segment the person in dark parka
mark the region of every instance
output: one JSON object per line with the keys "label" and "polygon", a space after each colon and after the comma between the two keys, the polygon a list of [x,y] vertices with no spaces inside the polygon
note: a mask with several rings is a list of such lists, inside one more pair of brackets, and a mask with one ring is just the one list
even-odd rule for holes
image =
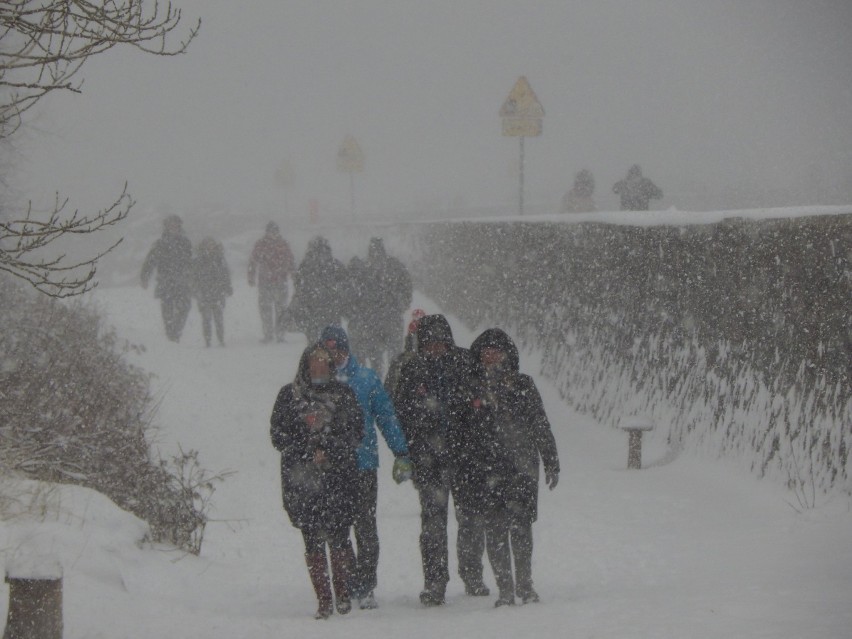
{"label": "person in dark parka", "polygon": [[293,329],[304,333],[309,343],[319,338],[321,330],[327,325],[340,324],[345,304],[346,268],[339,260],[333,257],[331,246],[326,238],[319,235],[310,240],[306,252],[293,277],[295,289],[289,308],[279,321],[291,324]]}
{"label": "person in dark parka", "polygon": [[653,199],[661,199],[663,195],[662,190],[649,179],[643,176],[639,164],[634,164],[629,169],[626,178],[615,183],[612,191],[620,196],[621,210],[628,210],[645,211],[649,209],[649,201]]}
{"label": "person in dark parka", "polygon": [[202,318],[202,329],[206,347],[211,346],[212,330],[214,324],[219,345],[224,346],[224,310],[226,298],[233,294],[230,272],[224,257],[224,248],[221,243],[210,237],[205,237],[199,244],[197,254],[193,260],[193,292],[197,300],[198,308]]}
{"label": "person in dark parka", "polygon": [[281,475],[283,504],[293,526],[302,532],[309,575],[319,602],[316,618],[323,619],[332,614],[332,597],[325,546],[329,546],[334,591],[338,613],[345,614],[352,609],[348,583],[353,555],[349,532],[355,516],[357,464],[356,451],[364,435],[363,418],[357,399],[349,386],[334,379],[333,355],[321,344],[313,344],[302,353],[295,381],[281,388],[272,411],[270,432],[273,445],[281,454]]}
{"label": "person in dark parka", "polygon": [[[546,483],[551,490],[558,484],[560,468],[555,441],[540,395],[532,378],[519,372],[518,350],[510,337],[501,329],[493,328],[483,332],[471,345],[471,353],[482,365],[484,373],[483,409],[487,418],[483,423],[488,430],[482,442],[482,454],[478,457],[484,468],[483,502],[486,513],[487,552],[500,591],[496,606],[513,604],[515,594],[525,603],[536,602],[540,599],[533,587],[531,563],[533,545],[532,524],[537,518],[539,459],[543,463]],[[514,583],[512,575],[512,554],[515,565]]]}
{"label": "person in dark parka", "polygon": [[191,307],[191,286],[192,246],[190,241],[184,233],[181,218],[175,214],[165,218],[162,236],[154,244],[147,255],[142,267],[140,278],[142,288],[147,288],[149,280],[155,269],[157,280],[154,295],[161,301],[161,311],[167,338],[175,343],[179,341]]}
{"label": "person in dark parka", "polygon": [[[419,596],[425,606],[443,605],[449,576],[447,527],[448,503],[455,472],[455,462],[452,449],[454,438],[474,421],[475,384],[479,375],[469,351],[455,344],[450,326],[444,315],[427,315],[419,320],[417,326],[417,355],[403,367],[393,397],[393,402],[409,446],[409,454],[414,467],[413,479],[421,505],[421,523],[420,546],[424,577],[424,589]],[[458,524],[457,550],[460,574],[469,595],[488,595],[488,590],[482,582],[482,558],[484,551],[484,530],[463,506],[467,503],[453,496]]]}

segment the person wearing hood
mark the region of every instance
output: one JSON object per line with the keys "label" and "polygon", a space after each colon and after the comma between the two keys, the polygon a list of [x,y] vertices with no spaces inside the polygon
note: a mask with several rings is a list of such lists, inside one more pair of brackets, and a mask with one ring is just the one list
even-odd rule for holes
{"label": "person wearing hood", "polygon": [[223,245],[214,238],[207,236],[199,244],[197,254],[193,259],[193,290],[202,319],[202,331],[206,346],[210,348],[212,337],[212,328],[214,324],[219,345],[224,347],[224,309],[227,297],[233,294],[230,272],[225,259]]}
{"label": "person wearing hood", "polygon": [[294,276],[295,291],[289,307],[289,313],[284,316],[299,331],[304,333],[309,341],[315,339],[326,325],[341,323],[347,290],[346,267],[333,256],[331,246],[324,236],[316,236],[310,240],[304,256]]}
{"label": "person wearing hood", "polygon": [[294,270],[294,259],[288,243],[281,235],[278,223],[268,222],[264,235],[254,244],[248,265],[248,285],[258,287],[258,302],[262,328],[262,343],[268,343],[275,339],[280,342],[284,340],[285,323],[283,319],[286,309],[288,293],[288,280]]}
{"label": "person wearing hood", "polygon": [[[551,490],[557,486],[560,468],[556,444],[540,395],[532,378],[519,372],[519,360],[517,348],[509,336],[499,328],[492,328],[483,332],[471,345],[471,354],[481,363],[483,372],[483,410],[487,432],[478,457],[483,469],[483,502],[486,515],[486,543],[488,555],[499,590],[496,606],[514,604],[516,594],[523,604],[540,601],[532,580],[532,523],[537,519],[538,483],[540,459],[544,467],[545,482]],[[514,557],[514,581],[512,573],[512,557]]]}
{"label": "person wearing hood", "polygon": [[191,307],[192,251],[192,244],[184,233],[181,218],[174,214],[165,218],[162,236],[153,245],[144,261],[140,275],[141,286],[147,289],[149,280],[155,269],[157,279],[154,294],[161,301],[161,312],[167,337],[170,341],[179,342],[184,327]]}
{"label": "person wearing hood", "polygon": [[594,175],[587,169],[582,169],[576,174],[573,186],[563,197],[561,207],[561,213],[574,213],[593,212],[597,211],[593,196],[595,185]]}
{"label": "person wearing hood", "polygon": [[365,362],[380,374],[384,371],[386,354],[389,360],[395,352],[402,334],[403,314],[412,302],[412,282],[407,269],[399,259],[387,254],[382,238],[374,237],[370,241],[366,260],[355,256],[348,266],[349,289],[345,314],[349,320],[348,327],[352,341]]}
{"label": "person wearing hood", "polygon": [[662,190],[649,179],[643,176],[641,168],[637,163],[630,167],[626,178],[615,183],[612,191],[620,196],[621,210],[647,211],[649,207],[649,201],[653,199],[661,199],[663,195]]}
{"label": "person wearing hood", "polygon": [[411,317],[403,343],[403,350],[394,356],[391,360],[388,367],[388,371],[385,377],[384,386],[389,396],[393,397],[403,367],[412,359],[417,355],[417,344],[416,333],[419,320],[427,314],[423,309],[417,308],[412,310]]}
{"label": "person wearing hood", "polygon": [[[414,469],[413,478],[421,506],[420,550],[424,575],[424,588],[420,595],[421,604],[434,607],[444,603],[447,584],[449,580],[447,527],[449,498],[453,484],[456,464],[454,443],[470,424],[476,423],[475,402],[478,375],[477,367],[469,351],[456,345],[449,324],[443,315],[427,315],[418,320],[416,331],[417,353],[402,369],[392,400],[407,440]],[[488,595],[489,591],[482,580],[482,560],[485,542],[484,530],[476,525],[476,519],[470,516],[463,502],[453,496],[458,526],[457,548],[459,572],[468,595]]]}
{"label": "person wearing hood", "polygon": [[[281,476],[283,504],[293,526],[301,531],[305,546],[305,557],[310,578],[318,600],[317,620],[328,618],[333,610],[332,585],[338,612],[344,615],[351,610],[349,583],[353,554],[349,530],[354,521],[357,492],[357,449],[364,436],[364,421],[357,398],[348,385],[336,380],[333,356],[321,343],[308,346],[302,354],[295,379],[279,391],[270,420],[270,433],[273,446],[281,453]],[[332,577],[330,585],[326,544],[329,548]]]}
{"label": "person wearing hood", "polygon": [[348,335],[342,327],[334,325],[324,328],[319,340],[333,355],[337,380],[346,384],[354,391],[362,412],[364,424],[364,436],[357,450],[358,469],[356,483],[355,515],[353,529],[357,551],[350,581],[352,597],[359,600],[360,609],[374,609],[378,607],[374,594],[377,583],[377,570],[379,555],[379,542],[376,518],[378,482],[377,471],[379,464],[378,440],[376,426],[395,457],[392,473],[395,482],[400,483],[411,478],[412,466],[408,456],[408,448],[392,403],[375,371],[360,364],[357,358],[350,351]]}

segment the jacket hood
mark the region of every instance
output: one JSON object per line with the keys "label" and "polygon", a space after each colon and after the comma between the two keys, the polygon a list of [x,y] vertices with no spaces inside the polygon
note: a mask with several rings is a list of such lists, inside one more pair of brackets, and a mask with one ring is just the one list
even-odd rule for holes
{"label": "jacket hood", "polygon": [[430,342],[441,342],[449,344],[451,346],[455,346],[455,342],[453,337],[451,328],[445,316],[438,314],[424,316],[418,321],[417,330],[417,336],[418,350],[421,345]]}
{"label": "jacket hood", "polygon": [[308,346],[301,355],[294,383],[299,389],[307,389],[311,387],[311,382],[308,363],[309,358],[314,352],[318,350],[326,353],[329,358],[330,379],[334,380],[336,370],[335,368],[333,355],[321,342],[317,342]]}
{"label": "jacket hood", "polygon": [[512,339],[502,330],[498,328],[491,328],[486,330],[475,339],[470,348],[470,350],[477,362],[480,362],[482,350],[488,347],[495,348],[507,354],[506,364],[509,369],[516,372],[519,370],[519,356],[517,348]]}

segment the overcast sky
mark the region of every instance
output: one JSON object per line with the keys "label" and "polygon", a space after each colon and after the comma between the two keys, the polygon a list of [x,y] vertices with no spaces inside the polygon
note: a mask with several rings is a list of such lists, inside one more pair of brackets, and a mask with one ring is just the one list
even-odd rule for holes
{"label": "overcast sky", "polygon": [[[636,162],[666,193],[658,209],[852,203],[852,1],[840,0],[344,0],[174,0],[183,10],[186,29],[200,15],[202,32],[184,57],[157,58],[132,51],[114,51],[92,60],[84,70],[84,94],[46,97],[20,144],[26,159],[19,179],[32,199],[61,190],[78,207],[102,208],[127,180],[140,208],[181,211],[210,207],[283,214],[302,220],[313,198],[329,216],[349,211],[349,175],[337,171],[336,154],[345,136],[354,135],[365,155],[365,171],[353,177],[359,211],[412,211],[455,206],[506,206],[517,200],[519,140],[502,136],[498,110],[519,76],[526,76],[545,110],[543,135],[525,140],[526,198],[531,203],[556,206],[580,168],[594,172],[599,209],[618,207],[610,186]],[[275,176],[283,169],[290,179],[287,187]]]}

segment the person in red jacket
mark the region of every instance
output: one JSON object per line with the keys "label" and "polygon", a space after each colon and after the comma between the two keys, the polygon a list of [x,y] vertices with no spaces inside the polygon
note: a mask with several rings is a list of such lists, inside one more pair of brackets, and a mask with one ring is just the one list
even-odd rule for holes
{"label": "person in red jacket", "polygon": [[259,305],[263,334],[262,343],[270,343],[275,337],[279,342],[284,340],[284,329],[286,324],[281,319],[287,306],[288,288],[288,279],[294,270],[294,258],[289,246],[280,233],[278,225],[274,222],[268,222],[264,236],[255,243],[249,262],[248,271],[248,282],[251,287],[257,284]]}

